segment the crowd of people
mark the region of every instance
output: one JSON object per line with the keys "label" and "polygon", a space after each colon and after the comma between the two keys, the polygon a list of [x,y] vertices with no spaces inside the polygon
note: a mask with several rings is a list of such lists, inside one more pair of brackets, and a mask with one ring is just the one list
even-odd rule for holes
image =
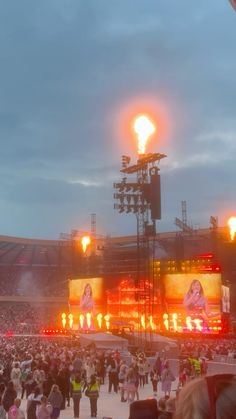
{"label": "crowd of people", "polygon": [[208,360],[212,360],[218,355],[225,356],[236,360],[236,339],[218,339],[214,338],[214,340],[200,339],[193,338],[195,339],[182,339],[179,341],[180,351],[180,356],[183,358],[187,358],[188,356],[192,356],[200,358],[205,358]]}
{"label": "crowd of people", "polygon": [[[80,402],[83,392],[90,400],[91,417],[97,417],[97,402],[101,385],[107,385],[107,392],[117,394],[121,402],[131,403],[135,400],[139,400],[139,389],[152,382],[153,396],[157,398],[157,383],[161,381],[161,389],[166,398],[170,396],[172,382],[175,378],[168,361],[157,356],[154,365],[150,364],[144,353],[140,353],[127,360],[123,359],[118,351],[99,351],[92,348],[88,350],[81,349],[77,340],[63,339],[55,340],[27,337],[2,338],[0,346],[0,396],[2,411],[8,413],[9,419],[11,419],[11,411],[17,411],[20,419],[26,414],[28,419],[44,419],[42,411],[48,414],[55,419],[59,417],[60,411],[73,404],[74,418],[79,417],[80,407]],[[23,397],[27,399],[26,413],[20,407],[20,402]],[[163,398],[162,409],[165,404]]]}
{"label": "crowd of people", "polygon": [[[46,306],[44,305],[39,306],[33,305],[27,302],[19,302],[15,303],[9,302],[3,302],[0,307],[0,333],[3,334],[20,334],[24,335],[31,334],[38,334],[43,327],[50,327],[55,324],[55,320],[60,312],[60,310],[57,305],[53,306],[52,304]],[[56,322],[59,323],[60,319]]]}
{"label": "crowd of people", "polygon": [[1,268],[0,275],[0,296],[32,296],[36,294],[43,296],[60,297],[68,297],[68,292],[67,281],[65,281],[66,274],[55,268],[41,268],[33,267],[35,268],[23,272],[18,269]]}
{"label": "crowd of people", "polygon": [[[81,403],[89,403],[91,417],[97,417],[98,411],[102,411],[102,399],[98,407],[98,402],[101,386],[109,393],[117,394],[117,401],[127,404],[127,414],[132,411],[131,406],[140,401],[140,394],[145,386],[152,390],[152,397],[157,403],[157,418],[176,418],[191,419],[190,410],[196,408],[196,390],[200,392],[203,400],[207,393],[202,394],[202,388],[211,388],[216,384],[207,382],[207,361],[203,358],[199,360],[194,353],[201,346],[205,347],[206,343],[183,342],[182,348],[188,347],[187,357],[182,357],[178,375],[164,353],[158,354],[152,361],[141,352],[129,357],[122,357],[119,351],[103,350],[97,350],[93,347],[86,349],[81,348],[77,338],[54,338],[23,337],[3,337],[0,343],[0,419],[19,419],[56,419],[60,416],[60,412],[69,406],[73,408],[73,418],[78,418],[80,414]],[[235,380],[230,376],[223,376],[229,390],[233,387],[235,392]],[[212,403],[207,401],[204,408],[208,414]],[[21,399],[27,399],[26,408],[22,409]],[[233,345],[233,340],[231,343],[221,342],[222,346]],[[201,419],[212,417],[207,415],[197,416]],[[221,417],[236,418],[235,412],[234,415]],[[189,388],[195,391],[195,396],[190,392]],[[130,414],[130,419],[136,418]]]}
{"label": "crowd of people", "polygon": [[[201,392],[202,388],[209,389],[215,386],[215,382],[208,382],[208,363],[218,355],[236,359],[236,339],[208,339],[204,338],[178,339],[179,345],[179,370],[168,360],[166,351],[161,352],[154,358],[148,358],[143,351],[127,356],[121,355],[119,351],[106,350],[96,350],[94,346],[87,349],[80,348],[79,339],[74,337],[48,338],[32,335],[38,333],[43,317],[37,307],[33,308],[29,303],[3,304],[0,310],[0,326],[3,336],[0,342],[0,419],[50,419],[56,419],[60,416],[60,412],[70,406],[73,411],[74,419],[80,416],[81,404],[89,406],[91,417],[96,417],[98,413],[102,412],[102,400],[98,403],[100,391],[114,394],[118,403],[126,403],[128,411],[134,403],[141,402],[143,395],[143,389],[147,388],[151,398],[156,401],[157,417],[161,419],[168,418],[175,418],[192,419],[187,414],[198,402],[193,398],[189,388]],[[218,404],[213,405],[207,391],[201,397],[207,396],[205,410],[207,414],[199,417],[199,419],[208,418],[209,408],[214,410]],[[228,389],[235,388],[235,381],[230,375],[224,378]],[[19,331],[20,336],[4,336],[5,332],[10,330]],[[49,309],[47,314],[55,315]],[[130,414],[130,419],[137,419]],[[22,405],[21,400],[26,400]]]}

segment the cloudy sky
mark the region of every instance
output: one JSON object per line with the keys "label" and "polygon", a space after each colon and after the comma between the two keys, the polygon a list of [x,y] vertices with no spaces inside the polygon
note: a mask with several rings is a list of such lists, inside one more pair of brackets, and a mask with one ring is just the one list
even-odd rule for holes
{"label": "cloudy sky", "polygon": [[150,112],[157,122],[157,134],[150,140],[147,151],[165,153],[168,157],[160,163],[162,190],[162,220],[158,222],[158,231],[172,231],[177,229],[174,224],[175,217],[181,218],[181,201],[186,201],[188,222],[193,227],[208,227],[211,215],[218,216],[220,225],[225,225],[227,217],[236,211],[235,183],[236,179],[236,13],[227,0],[43,0],[39,2],[30,0],[14,0],[0,2],[0,136],[1,140],[0,167],[1,180],[0,187],[0,235],[56,239],[61,232],[69,233],[73,228],[82,231],[90,229],[90,214],[96,213],[98,234],[119,235],[136,232],[135,215],[121,215],[113,209],[113,183],[120,180],[121,154],[129,154],[134,164],[137,158],[135,140],[130,131],[130,121],[136,112]]}

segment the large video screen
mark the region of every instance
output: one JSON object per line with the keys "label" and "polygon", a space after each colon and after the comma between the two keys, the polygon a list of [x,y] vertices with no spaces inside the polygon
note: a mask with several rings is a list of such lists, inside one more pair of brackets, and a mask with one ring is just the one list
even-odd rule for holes
{"label": "large video screen", "polygon": [[95,278],[85,278],[75,279],[69,280],[69,305],[70,311],[73,315],[75,324],[79,323],[80,315],[84,315],[85,320],[88,313],[91,315],[91,320],[103,309],[104,303],[104,280],[100,276]]}
{"label": "large video screen", "polygon": [[199,331],[203,332],[218,333],[221,329],[221,307],[222,299],[221,274],[217,273],[210,273],[198,274],[190,273],[188,274],[167,274],[164,278],[165,299],[168,315],[168,326],[170,330],[182,332],[194,332]]}
{"label": "large video screen", "polygon": [[[187,274],[166,274],[155,285],[143,277],[137,285],[134,278],[100,278],[102,277],[73,279],[69,281],[69,312],[73,315],[74,327],[81,330],[97,330],[105,325],[106,317],[109,316],[111,324],[128,324],[138,330],[149,330],[185,333],[193,332],[212,333],[218,333],[222,331],[221,312],[229,313],[229,288],[221,285],[221,273],[189,273]],[[99,326],[99,321],[104,322]]]}

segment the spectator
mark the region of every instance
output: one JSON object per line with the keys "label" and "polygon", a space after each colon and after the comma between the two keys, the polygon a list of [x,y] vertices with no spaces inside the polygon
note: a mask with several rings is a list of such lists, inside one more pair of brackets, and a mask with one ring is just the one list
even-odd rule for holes
{"label": "spectator", "polygon": [[0,399],[0,419],[6,419],[6,412],[2,404],[2,396]]}
{"label": "spectator", "polygon": [[19,394],[21,391],[21,372],[20,365],[17,361],[12,369],[10,377],[12,382],[13,382],[14,387],[17,394]]}
{"label": "spectator", "polygon": [[165,403],[165,407],[163,411],[158,415],[158,419],[172,419],[175,409],[175,399],[171,398],[168,398]]}
{"label": "spectator", "polygon": [[119,382],[119,386],[121,395],[121,402],[125,402],[126,401],[124,397],[125,389],[124,390],[124,385],[126,377],[127,370],[127,366],[125,362],[124,360],[124,364],[122,361],[119,370],[118,378]]}
{"label": "spectator", "polygon": [[27,402],[27,419],[37,419],[36,416],[36,407],[41,404],[41,399],[43,395],[41,392],[39,387],[37,385],[28,397]]}
{"label": "spectator", "polygon": [[157,386],[159,378],[156,368],[155,367],[151,370],[150,374],[150,378],[152,383],[153,390],[153,394],[156,398],[157,394]]}
{"label": "spectator", "polygon": [[36,418],[39,419],[50,419],[51,417],[52,412],[53,408],[52,408],[51,404],[49,404],[46,396],[42,396],[40,405],[37,405],[36,410]]}
{"label": "spectator", "polygon": [[15,398],[16,400],[17,395],[16,391],[15,391],[13,382],[11,381],[9,381],[5,391],[3,395],[2,402],[4,408],[6,412],[8,412],[10,408],[14,403]]}
{"label": "spectator", "polygon": [[126,380],[125,389],[127,392],[127,398],[128,402],[130,402],[134,401],[136,390],[136,379],[137,381],[136,375],[133,368],[129,368],[127,373]]}
{"label": "spectator", "polygon": [[117,363],[114,357],[112,357],[112,358],[109,365],[108,366],[108,370],[109,384],[108,391],[110,394],[113,386],[113,388],[115,393],[119,392],[118,391],[118,369]]}
{"label": "spectator", "polygon": [[174,419],[187,419],[191,418],[206,419],[214,419],[218,418],[223,419],[234,419],[236,410],[236,376],[229,374],[219,374],[219,375],[197,378],[187,383],[180,392],[177,401]]}
{"label": "spectator", "polygon": [[[28,374],[24,383],[24,389],[26,392],[26,397],[28,400],[28,396],[32,393],[34,389],[37,385],[37,382],[33,379],[33,375],[30,371]],[[22,399],[23,397],[24,392],[22,390]]]}
{"label": "spectator", "polygon": [[91,417],[97,417],[97,402],[99,395],[99,384],[97,380],[95,375],[93,375],[92,374],[90,383],[86,391],[86,395],[89,397],[90,401]]}
{"label": "spectator", "polygon": [[52,419],[56,419],[60,416],[60,412],[63,401],[63,397],[58,385],[56,384],[55,383],[52,387],[52,388],[48,397],[48,402],[50,402],[53,408],[53,410],[51,416]]}
{"label": "spectator", "polygon": [[79,416],[80,406],[80,402],[82,395],[82,389],[84,385],[84,382],[81,377],[81,373],[79,372],[77,372],[75,376],[71,381],[71,395],[73,400],[73,404],[74,418],[78,418]]}
{"label": "spectator", "polygon": [[21,399],[17,398],[14,401],[14,403],[10,408],[8,412],[8,419],[25,419],[25,417],[24,413],[20,408],[21,403]]}
{"label": "spectator", "polygon": [[140,387],[144,387],[145,381],[145,370],[144,366],[143,359],[140,359],[138,363],[138,367],[139,383]]}
{"label": "spectator", "polygon": [[165,394],[165,396],[170,396],[172,382],[175,381],[175,378],[173,373],[170,368],[169,363],[168,361],[165,361],[164,368],[161,375],[162,390]]}

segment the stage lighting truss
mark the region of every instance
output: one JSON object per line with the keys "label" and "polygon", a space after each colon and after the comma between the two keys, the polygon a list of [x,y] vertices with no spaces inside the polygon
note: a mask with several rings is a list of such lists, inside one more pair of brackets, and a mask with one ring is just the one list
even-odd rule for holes
{"label": "stage lighting truss", "polygon": [[128,214],[128,213],[132,213],[137,214],[137,213],[144,214],[148,208],[148,205],[146,204],[141,205],[116,203],[114,205],[114,209],[118,210],[119,213],[123,213],[124,212]]}
{"label": "stage lighting truss", "polygon": [[150,207],[149,203],[145,200],[143,192],[143,186],[141,182],[127,182],[127,178],[123,178],[121,182],[113,184],[114,188],[119,192],[114,193],[114,199],[118,201],[114,205],[114,209],[117,209],[121,213],[126,212],[124,213],[144,214]]}
{"label": "stage lighting truss", "polygon": [[127,192],[131,191],[133,192],[137,192],[141,191],[142,188],[141,183],[130,183],[126,182],[126,179],[128,178],[124,178],[121,182],[117,183],[114,183],[113,186],[116,190],[117,188],[119,192]]}
{"label": "stage lighting truss", "polygon": [[[161,159],[165,158],[166,156],[165,154],[159,153],[149,153],[144,155],[138,159],[136,164],[132,165],[129,165],[131,159],[127,156],[122,156],[122,169],[119,171],[126,174],[132,174],[137,173],[141,171],[146,171],[148,168],[150,164],[155,164],[155,162],[159,163]],[[124,165],[123,158],[123,157],[127,157]]]}
{"label": "stage lighting truss", "polygon": [[[149,211],[152,211],[151,207],[152,203],[151,197],[152,187],[152,176],[158,174],[159,168],[157,165],[161,159],[165,158],[166,154],[156,153],[150,153],[141,156],[134,165],[130,165],[131,157],[124,155],[122,157],[122,167],[120,171],[124,176],[120,182],[112,184],[116,191],[113,196],[115,200],[114,209],[118,210],[121,213],[133,213],[140,217],[140,224],[147,220]],[[134,177],[135,174],[136,180]]]}

